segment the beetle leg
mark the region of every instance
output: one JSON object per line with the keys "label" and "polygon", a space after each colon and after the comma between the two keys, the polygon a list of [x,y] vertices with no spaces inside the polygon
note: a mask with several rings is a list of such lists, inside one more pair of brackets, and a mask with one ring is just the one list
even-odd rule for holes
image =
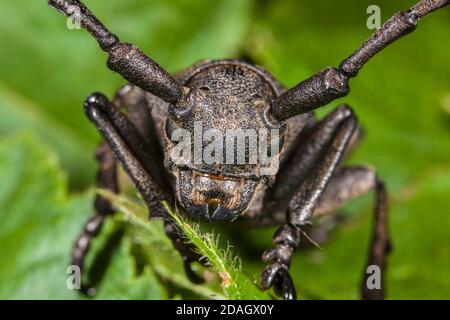
{"label": "beetle leg", "polygon": [[297,297],[295,287],[288,271],[290,264],[292,255],[295,249],[300,244],[300,229],[296,226],[287,223],[280,227],[276,232],[273,238],[273,242],[275,247],[265,251],[262,257],[263,261],[272,263],[262,272],[260,281],[261,283],[261,288],[264,290],[274,287],[275,292],[285,300],[295,300]]}
{"label": "beetle leg", "polygon": [[[356,127],[356,119],[351,112],[332,129],[329,133],[330,126],[321,127],[319,136],[322,135],[327,136],[331,134],[330,139],[322,146],[321,150],[314,151],[325,158],[316,161],[309,176],[303,181],[290,201],[288,207],[287,223],[278,230],[273,239],[275,247],[267,251],[263,255],[263,260],[272,262],[263,272],[261,276],[261,285],[263,289],[267,289],[273,286],[276,293],[280,295],[285,299],[295,299],[296,294],[291,277],[289,276],[288,269],[292,255],[300,240],[301,227],[309,223],[309,220],[312,216],[322,194],[334,173],[343,155]],[[310,154],[305,157],[313,156]],[[326,120],[330,121],[330,117]],[[328,123],[326,121],[321,124]]]}
{"label": "beetle leg", "polygon": [[[374,211],[374,223],[368,260],[361,285],[361,297],[364,299],[383,299],[385,295],[384,289],[386,266],[386,259],[387,255],[391,250],[391,245],[388,226],[388,218],[387,197],[384,185],[373,169],[362,166],[356,166],[352,167],[343,167],[336,173],[322,195],[318,205],[315,210],[314,216],[321,216],[329,213],[334,212],[352,198],[365,194],[371,191],[375,191],[376,197],[376,203]],[[367,285],[367,281],[369,276],[367,273],[369,266],[377,265],[380,270],[381,276],[380,287],[371,289]]]}
{"label": "beetle leg", "polygon": [[112,102],[117,109],[123,106],[126,110],[127,116],[134,125],[141,135],[147,141],[148,145],[154,153],[163,158],[163,151],[161,143],[159,141],[152,115],[151,114],[154,107],[151,102],[148,101],[146,97],[147,93],[138,87],[131,84],[127,84],[118,90]]}
{"label": "beetle leg", "polygon": [[283,121],[296,115],[309,112],[338,98],[345,96],[349,93],[349,82],[350,78],[355,77],[364,64],[368,62],[371,58],[390,44],[415,30],[418,23],[419,19],[434,11],[447,6],[450,2],[450,0],[422,0],[408,10],[400,12],[393,16],[379,29],[357,50],[349,57],[340,63],[339,69],[330,67],[321,71],[290,89],[280,96],[275,102],[271,111],[273,116],[278,120]]}
{"label": "beetle leg", "polygon": [[[145,140],[145,148],[151,156],[150,160],[154,165],[151,170],[153,176],[157,176],[165,186],[166,189],[169,189],[170,179],[166,171],[164,164],[164,156],[163,147],[158,137],[157,129],[154,122],[151,112],[154,105],[148,101],[146,95],[148,94],[138,87],[128,84],[121,88],[117,93],[113,100],[114,110],[118,110],[123,106],[126,110],[126,116],[136,129],[140,135],[139,140],[142,140],[141,137]],[[138,149],[141,146],[137,145]]]}
{"label": "beetle leg", "polygon": [[[82,231],[76,240],[72,254],[72,260],[71,264],[79,267],[82,274],[84,267],[84,261],[89,249],[92,240],[100,231],[106,217],[115,212],[109,201],[97,194],[94,203],[95,214],[85,225]],[[97,174],[97,188],[106,189],[116,193],[119,191],[115,158],[113,152],[105,141],[98,148],[96,154],[96,158],[99,163],[99,168]],[[127,90],[123,89],[118,92],[114,106],[108,104],[108,108],[118,110],[122,104],[126,107],[129,113],[143,113],[145,117],[144,102],[131,99],[130,94]],[[82,292],[88,295],[94,295],[95,289],[83,284],[82,287]],[[151,139],[146,135],[147,142]],[[154,149],[148,147],[150,151]],[[90,106],[85,107],[90,109]],[[162,159],[159,161],[162,163]]]}
{"label": "beetle leg", "polygon": [[[388,222],[388,213],[387,196],[384,184],[377,176],[375,186],[374,188],[376,192],[376,204],[374,212],[374,224],[372,238],[370,246],[370,250],[366,268],[364,272],[363,280],[361,286],[361,297],[364,299],[376,300],[377,299],[384,299],[385,295],[385,275],[387,254],[391,252],[392,248],[389,235]],[[370,266],[376,266],[380,269],[381,275],[380,288],[369,288],[368,283],[369,277],[368,270]]]}
{"label": "beetle leg", "polygon": [[90,96],[85,103],[85,110],[88,117],[96,126],[114,153],[117,159],[122,165],[146,203],[153,216],[166,216],[167,214],[160,200],[169,199],[166,191],[150,173],[154,170],[152,161],[153,157],[145,147],[145,142],[138,132],[125,116],[110,103],[104,95],[96,93]]}
{"label": "beetle leg", "polygon": [[[78,266],[82,275],[83,271],[85,258],[89,250],[92,239],[99,233],[106,217],[114,212],[109,201],[99,195],[96,195],[94,205],[95,215],[88,220],[79,236],[77,238],[72,252],[71,265]],[[103,141],[96,151],[96,158],[99,164],[99,168],[97,174],[96,184],[98,188],[106,189],[117,194],[119,188],[118,187],[116,166],[114,156],[108,145]],[[82,284],[81,291],[86,294],[91,296],[95,293],[94,289],[86,285]]]}
{"label": "beetle leg", "polygon": [[[337,108],[323,119],[317,123],[301,138],[301,142],[293,151],[290,157],[282,167],[276,177],[275,182],[267,191],[264,201],[263,207],[264,212],[261,216],[263,220],[278,221],[286,221],[285,213],[291,199],[316,165],[322,159],[327,147],[333,139],[336,129],[347,119],[354,116],[351,109],[348,106],[344,105]],[[265,224],[262,220],[261,224]]]}
{"label": "beetle leg", "polygon": [[194,282],[200,282],[202,279],[193,272],[190,267],[190,263],[200,258],[193,249],[192,245],[186,244],[180,233],[171,232],[170,228],[176,228],[172,222],[168,223],[169,219],[161,201],[170,199],[169,192],[170,188],[156,165],[159,161],[151,151],[152,149],[144,139],[136,128],[120,110],[114,105],[109,102],[106,97],[99,93],[95,93],[88,98],[85,104],[85,109],[88,116],[94,123],[97,127],[134,183],[139,192],[146,202],[153,217],[162,217],[166,222],[166,232],[171,239],[175,248],[179,251],[183,258],[187,276]]}
{"label": "beetle leg", "polygon": [[335,212],[350,200],[359,196],[366,194],[375,189],[377,175],[373,168],[366,166],[344,166],[339,168],[333,176],[330,182],[324,191],[314,212],[314,217],[320,217]]}

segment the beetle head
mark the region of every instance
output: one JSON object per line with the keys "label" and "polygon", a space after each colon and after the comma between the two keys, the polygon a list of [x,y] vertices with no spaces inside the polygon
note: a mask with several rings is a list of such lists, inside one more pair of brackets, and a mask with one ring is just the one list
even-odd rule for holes
{"label": "beetle head", "polygon": [[189,90],[182,101],[169,107],[169,115],[166,125],[166,165],[176,179],[176,198],[190,215],[203,219],[213,221],[233,220],[245,212],[258,189],[264,187],[272,180],[277,170],[278,153],[282,145],[284,124],[273,120],[269,113],[271,101],[277,96],[269,81],[255,68],[240,64],[217,64],[209,67],[194,75],[184,83]]}

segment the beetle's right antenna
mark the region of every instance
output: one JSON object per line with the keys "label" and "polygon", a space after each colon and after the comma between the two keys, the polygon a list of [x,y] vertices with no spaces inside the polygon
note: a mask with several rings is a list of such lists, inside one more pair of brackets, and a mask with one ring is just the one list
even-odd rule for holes
{"label": "beetle's right antenna", "polygon": [[143,53],[140,49],[129,43],[121,43],[118,37],[107,29],[80,0],[49,0],[48,4],[67,16],[73,18],[96,39],[101,49],[109,54],[107,65],[112,70],[118,73],[133,84],[157,96],[170,103],[174,104],[179,101],[182,96],[183,90],[181,84],[155,62]]}

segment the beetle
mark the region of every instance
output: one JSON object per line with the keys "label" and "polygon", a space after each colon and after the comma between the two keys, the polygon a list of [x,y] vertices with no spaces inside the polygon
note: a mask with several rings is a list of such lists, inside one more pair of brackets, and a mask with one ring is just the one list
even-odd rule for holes
{"label": "beetle", "polygon": [[[336,210],[351,198],[373,191],[376,195],[373,232],[367,266],[377,266],[382,272],[382,288],[369,289],[366,285],[367,274],[361,287],[362,299],[384,299],[384,281],[387,255],[390,250],[387,210],[387,197],[384,184],[373,168],[361,166],[340,166],[343,159],[358,143],[361,133],[354,111],[346,105],[341,105],[320,121],[314,117],[314,110],[348,94],[349,82],[374,55],[416,28],[419,20],[428,14],[449,4],[449,0],[422,0],[409,9],[395,14],[351,55],[340,63],[339,67],[329,67],[302,81],[291,89],[286,89],[263,68],[241,60],[233,59],[200,62],[173,77],[134,45],[122,42],[101,23],[83,3],[77,0],[48,0],[49,4],[69,17],[76,10],[80,24],[97,40],[101,49],[109,55],[107,65],[130,83],[120,89],[112,101],[99,92],[88,97],[84,104],[85,112],[104,138],[96,153],[99,164],[96,186],[118,193],[116,162],[122,165],[147,205],[152,217],[159,217],[165,219],[165,231],[182,256],[187,276],[194,282],[201,282],[202,278],[191,270],[191,263],[200,258],[191,244],[185,242],[173,221],[168,216],[161,203],[164,199],[179,207],[179,212],[191,218],[214,222],[233,221],[239,218],[255,225],[281,225],[273,237],[273,248],[265,251],[262,258],[269,264],[261,274],[261,288],[267,290],[271,288],[284,299],[296,299],[296,291],[288,271],[292,255],[300,243],[303,228],[315,217]],[[92,239],[99,231],[106,217],[114,212],[110,203],[98,194],[95,200],[95,215],[88,221],[74,246],[72,264],[82,268]],[[213,162],[186,155],[190,149],[199,150],[203,157],[209,145],[194,135],[198,123],[202,132],[209,132],[209,142],[213,142]],[[263,148],[264,161],[251,161],[254,138],[267,142]],[[229,130],[243,130],[244,136],[235,135],[230,139],[216,134]],[[223,140],[235,142],[235,138],[244,142],[223,150]],[[275,145],[275,152],[268,157],[266,151]],[[224,163],[222,155],[231,153],[231,157]],[[179,153],[181,140],[185,149]],[[243,159],[237,159],[240,151]],[[269,131],[277,134],[268,136]]]}

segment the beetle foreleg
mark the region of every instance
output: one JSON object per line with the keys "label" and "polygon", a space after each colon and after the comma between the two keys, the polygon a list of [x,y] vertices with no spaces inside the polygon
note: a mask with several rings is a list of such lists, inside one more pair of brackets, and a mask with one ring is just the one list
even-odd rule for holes
{"label": "beetle foreleg", "polygon": [[[343,122],[350,117],[354,117],[352,110],[348,106],[344,105],[337,108],[316,124],[304,134],[301,141],[288,160],[282,167],[277,175],[274,185],[268,190],[264,200],[264,215],[265,219],[286,221],[285,213],[292,198],[297,192],[303,182],[308,179],[309,175],[324,156],[330,143],[333,139],[336,131]],[[347,146],[346,152],[349,150]]]}
{"label": "beetle foreleg", "polygon": [[146,203],[152,215],[157,216],[166,216],[167,214],[161,202],[170,198],[166,191],[162,186],[158,184],[158,180],[151,176],[152,168],[152,163],[150,162],[152,158],[145,146],[144,140],[126,117],[117,110],[112,110],[116,108],[101,94],[94,94],[89,97],[85,103],[85,109],[86,113],[90,119],[96,126],[113,151],[117,159],[122,165]]}
{"label": "beetle foreleg", "polygon": [[[261,284],[263,289],[267,289],[274,286],[276,292],[286,299],[295,299],[296,295],[292,280],[288,272],[291,257],[295,248],[298,246],[300,238],[300,228],[304,225],[309,223],[309,220],[312,216],[322,194],[334,173],[343,155],[356,127],[356,118],[351,114],[340,121],[340,125],[334,128],[331,140],[326,143],[323,150],[316,151],[325,158],[317,162],[312,171],[301,185],[290,202],[288,208],[287,224],[281,227],[275,235],[274,240],[275,248],[267,251],[263,254],[263,260],[273,262],[263,272],[261,278]],[[319,132],[324,135],[329,135],[328,130],[319,129]]]}
{"label": "beetle foreleg", "polygon": [[[384,185],[372,168],[361,166],[354,166],[340,168],[328,185],[324,192],[314,213],[314,216],[320,216],[334,212],[351,199],[367,193],[371,191],[375,191],[376,197],[376,205],[374,211],[374,220],[373,233],[370,245],[369,255],[361,287],[361,297],[364,299],[383,299],[385,295],[385,289],[386,257],[390,251],[391,247],[388,226],[388,218],[387,197]],[[378,266],[380,273],[380,287],[376,288],[369,288],[367,282],[370,275],[367,273],[370,266]]]}
{"label": "beetle foreleg", "polygon": [[147,204],[152,215],[164,218],[166,222],[165,227],[166,234],[170,237],[175,247],[183,257],[186,273],[190,280],[196,283],[200,283],[203,279],[196,275],[190,267],[190,262],[199,260],[200,255],[196,254],[191,245],[186,243],[176,227],[169,219],[161,201],[170,199],[169,193],[169,188],[155,164],[158,161],[150,151],[152,149],[144,139],[136,128],[125,115],[120,112],[117,107],[109,102],[106,97],[101,94],[97,93],[90,96],[85,103],[85,109],[88,116],[97,127],[132,180]]}

